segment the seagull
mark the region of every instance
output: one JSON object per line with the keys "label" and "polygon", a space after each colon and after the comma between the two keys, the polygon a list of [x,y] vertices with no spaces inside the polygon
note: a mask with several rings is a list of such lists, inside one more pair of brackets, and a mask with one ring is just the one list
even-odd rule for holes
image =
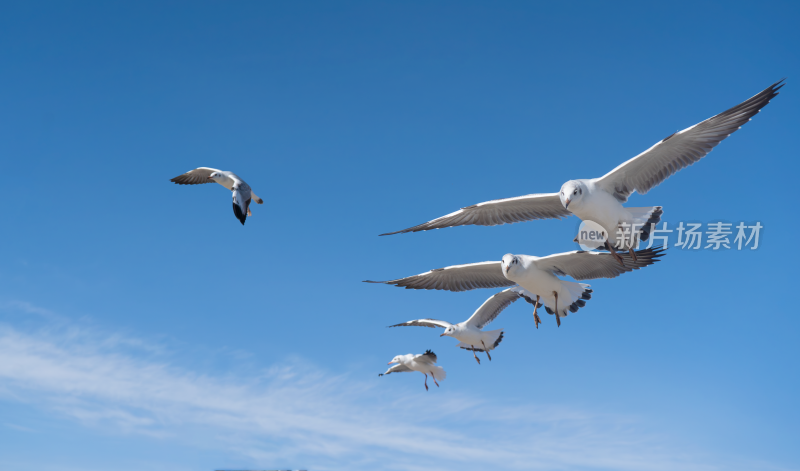
{"label": "seagull", "polygon": [[623,163],[600,178],[571,180],[564,183],[559,193],[543,193],[489,201],[466,207],[428,222],[402,230],[381,235],[423,231],[448,227],[466,225],[492,226],[538,219],[561,218],[574,214],[584,221],[591,220],[602,226],[609,236],[604,248],[615,254],[615,248],[626,249],[635,257],[633,249],[637,244],[636,240],[646,241],[653,224],[658,224],[663,211],[661,206],[635,208],[622,206],[634,191],[645,194],[678,171],[698,161],[706,155],[719,143],[746,123],[774,98],[784,84],[782,79],[749,99],[700,123],[668,136],[637,156]]}
{"label": "seagull", "polygon": [[565,252],[544,257],[525,255],[505,254],[500,262],[491,261],[445,267],[409,277],[386,281],[365,281],[369,283],[382,283],[410,289],[430,289],[454,291],[463,291],[481,288],[505,287],[518,285],[528,292],[527,296],[535,298],[534,317],[538,317],[536,311],[541,302],[548,313],[556,315],[557,325],[561,324],[560,318],[578,310],[591,295],[590,285],[559,279],[558,276],[570,276],[576,280],[603,278],[614,278],[622,274],[654,264],[665,253],[661,246],[638,251],[636,260],[628,253],[619,253],[624,265],[619,265],[609,253],[582,251]]}
{"label": "seagull", "polygon": [[456,346],[466,350],[471,350],[476,361],[480,364],[480,360],[474,352],[478,351],[485,352],[489,360],[492,361],[489,351],[495,349],[503,339],[503,330],[481,331],[484,327],[494,320],[504,309],[517,300],[522,298],[533,304],[535,296],[520,287],[513,287],[500,292],[487,299],[472,315],[468,320],[455,324],[444,321],[432,319],[420,319],[390,326],[388,327],[413,326],[418,326],[434,328],[441,327],[446,329],[439,337],[446,336],[455,338],[460,341]]}
{"label": "seagull", "polygon": [[437,356],[429,349],[423,354],[409,354],[396,356],[388,363],[389,365],[396,364],[390,368],[384,373],[378,375],[381,376],[388,374],[402,372],[417,371],[425,375],[425,389],[428,390],[427,381],[428,374],[430,374],[438,388],[439,386],[437,379],[444,380],[447,374],[441,366],[436,366]]}
{"label": "seagull", "polygon": [[233,195],[233,210],[236,217],[244,226],[246,217],[252,215],[249,207],[251,200],[255,200],[258,204],[263,204],[263,200],[251,191],[250,186],[234,173],[206,167],[201,167],[194,170],[192,170],[170,180],[176,184],[187,185],[202,184],[215,182],[232,191]]}

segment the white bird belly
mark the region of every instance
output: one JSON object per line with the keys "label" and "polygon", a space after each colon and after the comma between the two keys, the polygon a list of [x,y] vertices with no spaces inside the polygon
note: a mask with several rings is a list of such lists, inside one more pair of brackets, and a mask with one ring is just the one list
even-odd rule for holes
{"label": "white bird belly", "polygon": [[537,295],[546,300],[555,300],[553,293],[555,291],[559,292],[559,296],[561,296],[562,281],[550,273],[534,268],[532,268],[525,273],[523,277],[513,280],[525,289]]}
{"label": "white bird belly", "polygon": [[412,361],[405,365],[412,369],[412,370],[426,374],[429,374],[431,370],[431,366],[425,363],[417,362],[412,360]]}
{"label": "white bird belly", "polygon": [[584,221],[592,221],[603,227],[606,231],[609,242],[613,244],[617,243],[619,224],[623,222],[630,223],[631,219],[631,215],[616,198],[604,191],[597,191],[592,194],[592,197],[582,201],[580,208],[575,208],[573,213]]}
{"label": "white bird belly", "polygon": [[[525,277],[513,281],[517,282],[520,286],[534,294],[540,296],[539,301],[554,311],[557,305],[559,310],[562,311],[574,302],[572,293],[570,292],[569,285],[577,285],[577,283],[565,280],[561,280],[551,273],[536,269],[532,269],[527,272]],[[567,315],[562,312],[562,316]],[[557,293],[557,299],[555,294],[553,293]]]}
{"label": "white bird belly", "polygon": [[483,338],[483,332],[479,330],[475,329],[476,330],[466,330],[458,332],[453,336],[459,341],[469,345],[473,345],[478,347],[482,346],[481,341]]}

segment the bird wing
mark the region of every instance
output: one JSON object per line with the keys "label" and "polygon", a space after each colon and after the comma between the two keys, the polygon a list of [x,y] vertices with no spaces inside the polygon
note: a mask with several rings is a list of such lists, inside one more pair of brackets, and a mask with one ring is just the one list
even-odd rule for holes
{"label": "bird wing", "polygon": [[209,183],[214,183],[214,181],[208,178],[213,173],[222,171],[216,169],[204,167],[201,167],[190,171],[169,180],[177,184],[186,185],[202,184]]}
{"label": "bird wing", "polygon": [[410,289],[429,289],[456,291],[463,291],[481,288],[489,288],[513,286],[515,282],[506,279],[502,272],[501,262],[484,262],[446,267],[429,271],[421,274],[388,281],[365,281],[369,283],[378,283],[389,284]]}
{"label": "bird wing", "polygon": [[423,231],[448,227],[466,225],[473,225],[490,226],[527,221],[536,219],[559,218],[568,217],[571,213],[564,208],[560,201],[558,193],[551,193],[547,194],[534,194],[523,196],[489,201],[466,207],[454,212],[422,224],[399,231],[382,234],[387,235],[402,233]]}
{"label": "bird wing", "polygon": [[249,208],[251,201],[251,192],[248,185],[240,183],[238,183],[233,186],[232,194],[233,210],[236,217],[242,224],[244,224],[247,216],[250,215]]}
{"label": "bird wing", "polygon": [[437,362],[437,357],[435,353],[428,349],[425,353],[416,355],[413,360],[417,362],[426,363],[432,365]]}
{"label": "bird wing", "polygon": [[686,129],[672,134],[637,156],[625,162],[604,176],[594,180],[596,184],[616,197],[620,202],[625,202],[632,192],[637,191],[641,194],[645,194],[676,172],[698,161],[706,155],[719,143],[746,123],[775,97],[779,89],[784,85],[781,80],[749,99],[730,109]]}
{"label": "bird wing", "polygon": [[533,262],[537,268],[551,272],[555,275],[562,276],[570,276],[577,280],[583,280],[601,278],[614,278],[620,275],[655,263],[664,254],[664,250],[660,246],[647,249],[636,251],[637,260],[634,262],[630,254],[626,252],[618,252],[619,256],[623,259],[624,267],[609,253],[582,251],[575,251],[551,255],[537,259]]}
{"label": "bird wing", "polygon": [[495,294],[487,299],[472,315],[466,322],[467,325],[471,325],[480,330],[491,322],[507,307],[523,295],[514,288],[510,288]]}
{"label": "bird wing", "polygon": [[418,319],[399,324],[389,326],[387,327],[410,326],[420,326],[434,328],[446,328],[452,325],[451,323],[444,321],[432,319]]}
{"label": "bird wing", "polygon": [[387,374],[403,372],[407,372],[414,371],[402,364],[396,364],[392,366],[384,373],[379,375],[382,376],[386,374]]}

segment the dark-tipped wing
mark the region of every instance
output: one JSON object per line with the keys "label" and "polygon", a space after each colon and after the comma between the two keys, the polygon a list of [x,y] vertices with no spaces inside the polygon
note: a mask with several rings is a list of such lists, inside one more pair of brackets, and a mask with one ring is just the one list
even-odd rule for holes
{"label": "dark-tipped wing", "polygon": [[678,171],[698,161],[710,152],[719,143],[746,123],[775,97],[784,84],[782,79],[751,98],[732,108],[684,130],[674,133],[642,153],[622,164],[604,176],[595,180],[596,184],[624,202],[634,190],[643,195]]}
{"label": "dark-tipped wing", "polygon": [[399,279],[384,281],[365,281],[369,283],[378,283],[389,284],[410,289],[429,289],[456,291],[463,291],[481,288],[491,288],[513,286],[515,282],[506,279],[502,272],[501,262],[484,262],[446,267],[429,271],[421,274]]}
{"label": "dark-tipped wing", "polygon": [[402,233],[423,231],[448,227],[466,225],[473,225],[490,226],[527,221],[537,219],[560,218],[569,216],[571,213],[564,208],[557,193],[535,194],[511,198],[494,200],[466,207],[452,213],[413,227],[399,231],[382,234],[387,235]]}
{"label": "dark-tipped wing", "polygon": [[434,328],[446,328],[452,325],[451,323],[444,321],[432,319],[418,319],[399,324],[389,326],[387,327],[410,326],[418,326]]}
{"label": "dark-tipped wing", "polygon": [[535,265],[540,269],[550,271],[556,275],[563,276],[570,276],[577,280],[583,280],[601,278],[614,278],[620,275],[655,263],[664,254],[664,250],[660,247],[653,248],[636,251],[637,260],[635,262],[628,252],[618,252],[619,256],[623,258],[624,267],[609,253],[578,251],[556,254],[534,260]]}
{"label": "dark-tipped wing", "polygon": [[436,354],[430,350],[428,350],[423,354],[418,355],[413,359],[418,362],[422,362],[431,364],[435,364],[438,360]]}
{"label": "dark-tipped wing", "polygon": [[172,182],[183,185],[189,185],[211,183],[215,181],[208,178],[213,172],[222,172],[216,169],[204,167],[201,167],[194,170],[190,171],[171,179]]}
{"label": "dark-tipped wing", "polygon": [[244,226],[246,218],[249,214],[249,206],[251,202],[251,191],[249,186],[245,184],[237,184],[233,186],[232,194],[233,210],[236,217]]}
{"label": "dark-tipped wing", "polygon": [[488,298],[472,315],[467,321],[467,324],[475,327],[481,329],[491,322],[507,307],[514,302],[523,296],[519,291],[515,291],[520,287],[513,287],[500,292]]}

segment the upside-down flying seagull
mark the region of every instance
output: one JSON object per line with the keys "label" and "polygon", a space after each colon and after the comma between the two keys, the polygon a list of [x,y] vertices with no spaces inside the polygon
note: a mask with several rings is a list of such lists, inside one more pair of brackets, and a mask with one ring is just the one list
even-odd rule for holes
{"label": "upside-down flying seagull", "polygon": [[250,186],[234,173],[206,167],[201,167],[169,180],[177,184],[186,185],[202,184],[215,182],[232,191],[233,197],[233,210],[237,219],[244,225],[247,216],[252,216],[249,207],[251,200],[255,200],[258,204],[263,204],[263,200],[259,197],[251,190]]}
{"label": "upside-down flying seagull", "polygon": [[438,388],[439,386],[437,379],[442,380],[446,379],[446,373],[441,366],[436,366],[437,358],[434,352],[428,350],[423,354],[408,354],[395,356],[388,364],[390,365],[395,364],[384,373],[378,374],[381,376],[388,374],[402,372],[417,371],[425,375],[425,389],[428,390],[427,381],[427,376],[430,374]]}
{"label": "upside-down flying seagull", "polygon": [[461,341],[456,346],[466,350],[471,350],[479,365],[480,361],[475,352],[478,351],[485,352],[490,361],[491,357],[489,351],[495,349],[503,339],[503,329],[488,331],[481,330],[496,318],[504,309],[517,300],[523,298],[535,305],[535,296],[518,286],[501,291],[490,297],[476,310],[468,320],[455,324],[440,320],[430,319],[420,319],[390,326],[388,327],[413,326],[418,326],[434,328],[440,327],[446,329],[440,336],[449,336]]}
{"label": "upside-down flying seagull", "polygon": [[668,136],[637,156],[625,162],[600,178],[570,180],[563,184],[559,193],[536,194],[489,201],[466,207],[428,222],[402,230],[380,235],[387,235],[465,225],[491,226],[539,219],[562,218],[574,214],[581,219],[594,221],[604,228],[608,238],[605,248],[615,254],[615,248],[627,250],[635,257],[633,250],[638,240],[647,241],[652,225],[660,221],[662,207],[622,207],[634,191],[645,194],[678,171],[698,161],[706,155],[719,143],[746,123],[775,97],[783,84],[782,79],[749,99],[700,123]]}
{"label": "upside-down flying seagull", "polygon": [[555,314],[560,327],[560,319],[584,306],[591,293],[590,285],[560,279],[556,276],[570,276],[578,281],[599,278],[611,278],[655,263],[665,253],[661,246],[637,251],[635,260],[629,253],[618,253],[623,262],[620,266],[610,253],[575,251],[542,257],[508,254],[504,255],[501,261],[491,261],[446,267],[429,271],[418,275],[387,281],[366,281],[370,283],[389,284],[410,289],[432,289],[454,291],[463,291],[481,288],[505,287],[518,285],[535,297],[534,317],[537,318],[536,308],[542,303],[549,314]]}

